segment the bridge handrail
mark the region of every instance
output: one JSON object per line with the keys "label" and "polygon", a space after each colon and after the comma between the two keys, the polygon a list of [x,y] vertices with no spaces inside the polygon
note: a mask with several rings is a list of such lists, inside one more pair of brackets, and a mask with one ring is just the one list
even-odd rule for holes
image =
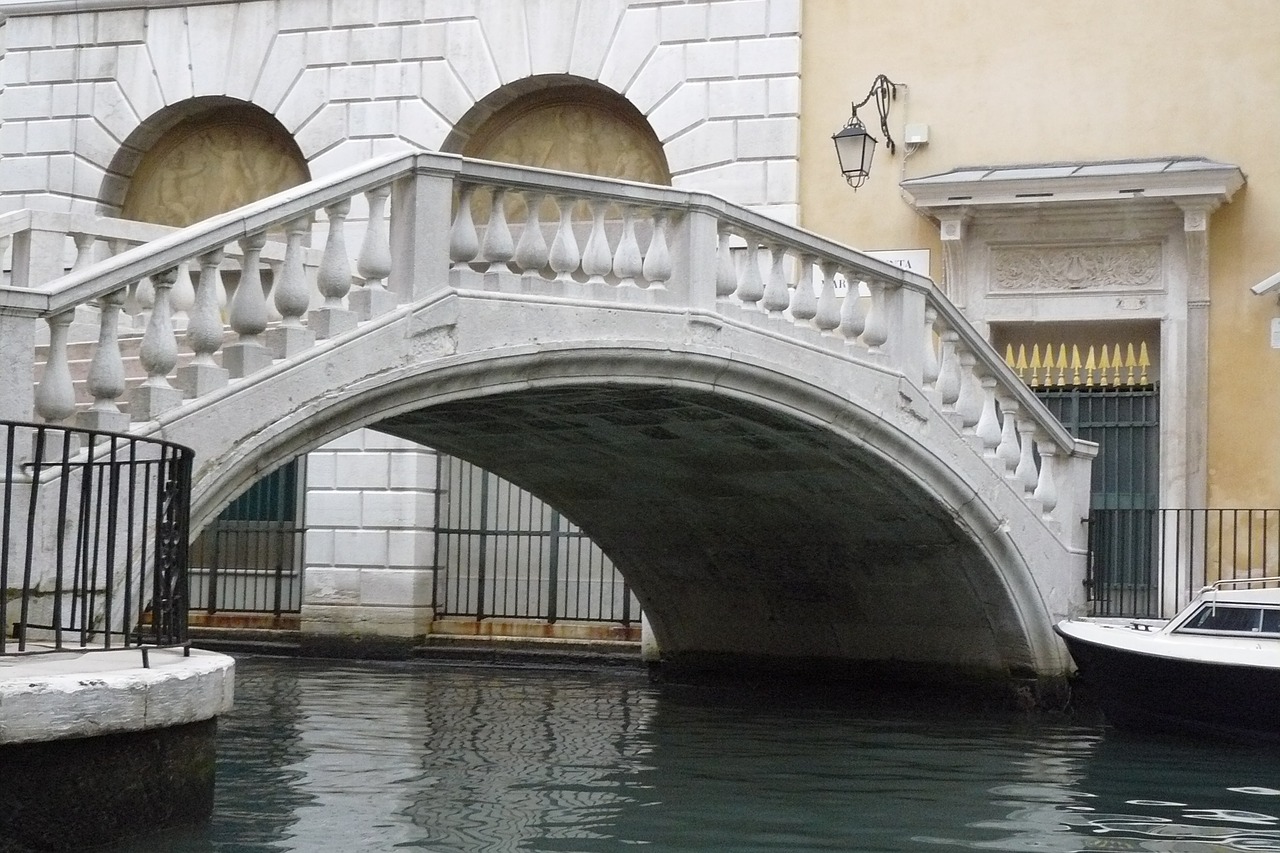
{"label": "bridge handrail", "polygon": [[0,313],[10,308],[37,312],[42,316],[54,315],[103,296],[121,287],[170,269],[203,253],[228,245],[248,236],[262,233],[312,212],[334,201],[346,199],[409,173],[415,154],[402,154],[386,157],[295,187],[193,225],[174,230],[104,260],[31,287],[0,286]]}
{"label": "bridge handrail", "polygon": [[[97,304],[100,341],[86,385],[94,403],[78,416],[85,426],[126,430],[130,420],[153,421],[188,397],[199,396],[365,322],[446,288],[483,290],[485,275],[511,275],[513,292],[539,297],[545,288],[569,289],[589,301],[724,313],[742,322],[763,324],[900,374],[927,395],[1006,479],[1050,513],[1058,501],[1054,477],[1055,457],[1089,460],[1097,446],[1073,439],[930,279],[709,194],[423,152],[402,152],[373,160],[181,229],[43,282],[33,270],[57,269],[49,258],[74,235],[57,233],[57,218],[26,211],[0,217],[0,237],[14,240],[14,283],[0,288],[0,359],[34,344],[37,317],[49,324],[50,357],[34,395],[31,376],[0,377],[0,401],[7,411],[57,422],[76,413],[77,402],[65,355],[68,328],[81,305]],[[149,277],[157,292],[141,348],[147,378],[133,394],[127,415],[116,404],[125,389],[116,325],[125,292]],[[200,267],[200,281],[186,327],[192,362],[175,371],[179,353],[169,293],[180,264]],[[220,271],[237,244],[244,273],[222,317],[214,293],[226,287]],[[132,232],[115,220],[99,220],[99,232],[76,232],[78,251],[98,238],[121,242]],[[267,252],[280,260],[271,292],[281,320],[272,328],[260,271]],[[359,252],[346,250],[347,217],[365,224]],[[224,321],[228,320],[236,340],[223,346]],[[317,264],[305,243],[324,244]],[[555,210],[559,223],[542,222],[544,210]]]}
{"label": "bridge handrail", "polygon": [[1000,383],[1026,410],[1034,412],[1039,423],[1051,435],[1054,442],[1067,453],[1094,456],[1097,448],[1090,442],[1078,441],[1054,418],[1000,356],[966,319],[957,307],[939,291],[931,279],[864,254],[814,232],[775,219],[707,193],[546,170],[487,161],[463,160],[458,179],[522,190],[538,190],[583,198],[613,199],[623,194],[632,202],[670,210],[711,213],[726,227],[757,234],[775,236],[790,245],[803,246],[817,258],[832,260],[862,276],[884,281],[925,294],[928,305],[936,311],[941,322],[958,333],[960,342],[974,352],[986,370],[999,377]]}

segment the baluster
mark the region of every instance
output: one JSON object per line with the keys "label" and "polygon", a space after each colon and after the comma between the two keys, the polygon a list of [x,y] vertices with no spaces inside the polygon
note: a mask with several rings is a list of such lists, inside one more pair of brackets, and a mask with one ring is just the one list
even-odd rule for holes
{"label": "baluster", "polygon": [[482,260],[490,265],[488,270],[493,271],[495,266],[508,264],[515,255],[515,246],[505,211],[507,189],[497,188],[492,191],[490,214],[486,227],[480,256]]}
{"label": "baluster", "polygon": [[357,272],[364,280],[364,286],[351,295],[348,301],[349,308],[362,320],[368,320],[394,309],[398,303],[396,296],[385,288],[385,281],[391,271],[391,259],[386,212],[386,204],[391,191],[389,184],[369,190],[366,194],[369,211],[369,217],[357,264]]}
{"label": "baluster", "polygon": [[1025,498],[1032,498],[1039,481],[1039,475],[1033,455],[1035,426],[1034,422],[1028,421],[1019,421],[1016,425],[1020,440],[1020,458],[1014,474],[1015,483],[1021,484]]}
{"label": "baluster", "polygon": [[150,277],[145,276],[134,282],[132,294],[136,306],[135,325],[145,328],[149,321],[149,317],[155,301],[155,287]]}
{"label": "baluster", "polygon": [[613,263],[613,255],[605,230],[605,215],[607,204],[604,200],[597,199],[590,202],[592,213],[592,227],[582,255],[582,270],[588,277],[588,283],[597,284],[605,283],[604,276],[612,271]]}
{"label": "baluster", "polygon": [[716,290],[716,298],[723,298],[733,295],[738,287],[738,274],[734,261],[731,246],[731,233],[726,230],[720,230],[717,255]]}
{"label": "baluster", "polygon": [[744,268],[737,291],[737,296],[741,302],[749,304],[759,303],[764,294],[764,287],[760,272],[758,256],[759,240],[753,235],[746,235],[747,243],[747,254]]}
{"label": "baluster", "polygon": [[926,306],[925,313],[924,334],[923,338],[924,348],[922,363],[922,382],[926,388],[935,388],[940,372],[940,365],[936,349],[936,341],[935,326],[937,318],[937,310],[930,306]]}
{"label": "baluster", "polygon": [[244,377],[270,365],[272,357],[261,337],[267,325],[266,301],[261,280],[259,255],[265,243],[265,235],[261,233],[242,238],[239,242],[243,255],[241,278],[232,299],[229,323],[237,335],[236,341],[224,348],[223,362],[232,378]]}
{"label": "baluster", "polygon": [[998,402],[1002,417],[1001,438],[995,454],[1002,464],[1004,470],[1000,472],[1004,478],[1011,480],[1016,477],[1015,471],[1021,459],[1021,454],[1017,429],[1019,406],[1013,398],[999,395]]}
{"label": "baluster", "polygon": [[849,343],[858,343],[860,337],[864,334],[866,327],[866,316],[862,310],[860,284],[858,280],[846,275],[846,292],[841,304],[841,314],[840,331]]}
{"label": "baluster", "polygon": [[268,324],[279,323],[284,318],[276,303],[276,297],[283,273],[283,264],[280,260],[272,259],[264,259],[264,263],[270,275],[270,284],[266,288],[265,300]]}
{"label": "baluster", "polygon": [[213,355],[222,346],[224,331],[219,304],[220,292],[222,288],[220,269],[224,256],[224,249],[218,248],[198,257],[200,271],[195,292],[195,301],[190,312],[185,341],[194,353],[192,361],[177,371],[177,385],[190,397],[197,397],[226,386],[229,373],[214,361]]}
{"label": "baluster", "polygon": [[539,273],[548,266],[549,258],[548,248],[540,221],[541,207],[546,197],[544,193],[526,197],[527,213],[525,224],[515,251],[515,261],[518,271]]}
{"label": "baluster", "polygon": [[139,359],[148,376],[134,391],[130,401],[130,417],[136,421],[155,421],[162,413],[179,405],[182,400],[182,393],[170,384],[167,377],[177,362],[177,345],[172,321],[170,291],[179,271],[174,267],[152,276],[155,294],[153,310],[141,343]]}
{"label": "baluster", "polygon": [[775,243],[767,246],[771,258],[769,279],[764,291],[761,304],[765,311],[772,314],[785,312],[790,305],[791,294],[786,279],[784,267],[786,255],[785,250],[782,245]]}
{"label": "baluster", "polygon": [[95,234],[76,232],[71,235],[76,248],[76,258],[71,268],[74,272],[93,264],[93,250],[98,238]]}
{"label": "baluster", "polygon": [[69,417],[75,410],[74,388],[69,366],[67,350],[68,329],[74,318],[74,311],[65,311],[46,318],[50,336],[48,355],[42,377],[35,394],[34,405],[36,413],[48,423],[56,423]]}
{"label": "baluster", "polygon": [[817,303],[813,281],[813,269],[817,260],[812,255],[801,255],[800,260],[800,274],[791,301],[791,315],[797,320],[811,320],[817,315]]}
{"label": "baluster", "polygon": [[342,301],[351,288],[351,274],[349,257],[345,243],[345,221],[350,209],[349,198],[325,207],[325,211],[329,221],[329,229],[317,276],[317,288],[324,299],[323,305],[308,314],[308,324],[319,339],[331,338],[355,328],[359,324],[356,313],[347,310]]}
{"label": "baluster", "polygon": [[975,433],[981,441],[983,456],[989,460],[996,460],[996,451],[1002,438],[1002,434],[997,414],[995,395],[997,380],[990,375],[983,375],[980,380],[981,396],[981,410],[975,429]]}
{"label": "baluster", "polygon": [[961,368],[957,351],[958,333],[948,328],[941,336],[942,351],[939,376],[936,386],[944,413],[955,413],[962,385]]}
{"label": "baluster", "polygon": [[[459,192],[459,200],[457,212],[450,231],[450,259],[456,269],[464,266],[476,258],[479,252],[479,241],[472,214],[471,201],[475,188],[471,185],[462,185]],[[348,212],[344,209],[343,216]]]}
{"label": "baluster", "polygon": [[862,340],[873,354],[881,351],[881,347],[889,340],[889,331],[886,302],[887,284],[877,279],[872,279],[867,282],[871,293],[871,308],[866,319],[866,327],[862,336]]}
{"label": "baluster", "polygon": [[189,269],[188,262],[178,265],[176,278],[169,294],[171,314],[171,318],[175,325],[184,328],[189,319],[189,314],[194,302],[194,288]]}
{"label": "baluster", "polygon": [[[79,232],[74,232],[69,235],[74,243],[76,251],[76,256],[71,268],[72,271],[77,271],[89,266],[93,263],[94,248],[98,238],[94,234]],[[73,326],[86,325],[97,325],[100,330],[101,314],[99,301],[83,302],[77,306]],[[4,243],[0,243],[0,270],[4,270],[3,261],[3,252],[7,245],[7,239]]]}
{"label": "baluster", "polygon": [[813,319],[816,327],[824,332],[832,332],[841,326],[841,300],[837,297],[835,288],[836,264],[830,261],[823,261],[820,266],[823,279],[820,296],[818,300],[816,313]]}
{"label": "baluster", "polygon": [[1043,517],[1048,518],[1056,506],[1058,497],[1054,473],[1055,459],[1058,448],[1050,439],[1049,441],[1037,441],[1037,447],[1040,457],[1040,469],[1038,481],[1034,493],[1034,498],[1040,503]]}
{"label": "baluster", "polygon": [[274,304],[281,316],[280,326],[267,331],[267,344],[275,358],[288,358],[310,349],[315,344],[315,333],[303,325],[302,318],[310,304],[311,293],[306,277],[303,256],[305,252],[303,241],[311,226],[310,217],[301,217],[286,224],[286,242],[285,257],[274,287]]}
{"label": "baluster", "polygon": [[666,231],[668,218],[665,214],[659,213],[655,215],[652,235],[644,260],[642,272],[643,276],[649,285],[661,285],[670,279],[673,271],[673,265],[668,246]]}
{"label": "baluster", "polygon": [[578,270],[581,258],[576,238],[572,225],[572,217],[573,199],[566,197],[555,197],[560,213],[560,224],[551,246],[548,262],[558,279],[564,281],[572,281],[572,274]]}
{"label": "baluster", "polygon": [[78,413],[77,424],[86,429],[113,431],[123,431],[128,428],[129,416],[120,410],[117,401],[126,389],[125,371],[118,335],[119,319],[126,295],[126,288],[120,288],[97,299],[99,310],[99,337],[87,377],[87,388],[95,400],[88,411]]}
{"label": "baluster", "polygon": [[[128,283],[126,290],[126,296],[122,311],[123,315],[128,318],[128,325],[136,328],[142,325],[142,307],[138,298],[138,281]],[[122,239],[114,239],[107,242],[111,256],[116,256],[128,250],[130,245]]]}
{"label": "baluster", "polygon": [[973,434],[982,412],[981,387],[978,383],[974,372],[976,357],[969,349],[958,347],[960,368],[960,393],[954,408],[961,418],[961,430],[963,434]]}
{"label": "baluster", "polygon": [[134,281],[129,283],[126,287],[126,298],[122,310],[123,315],[129,318],[129,322],[131,326],[136,327],[140,324],[140,320],[142,309],[137,297],[138,289],[138,282]]}
{"label": "baluster", "polygon": [[636,237],[634,212],[629,208],[623,208],[623,231],[614,257],[612,270],[614,275],[619,281],[619,286],[636,286],[636,280],[643,272],[643,257]]}

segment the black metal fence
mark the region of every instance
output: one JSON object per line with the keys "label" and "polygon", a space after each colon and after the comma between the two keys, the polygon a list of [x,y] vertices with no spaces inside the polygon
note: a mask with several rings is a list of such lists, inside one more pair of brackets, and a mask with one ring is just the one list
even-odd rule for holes
{"label": "black metal fence", "polygon": [[0,606],[0,653],[181,645],[187,641],[187,564],[192,454],[189,449],[167,442],[128,435],[0,420]]}
{"label": "black metal fence", "polygon": [[300,463],[295,460],[262,478],[234,501],[204,530],[192,545],[190,560],[191,608],[212,614],[220,612],[285,614],[299,612],[301,604],[305,530],[300,522]]}
{"label": "black metal fence", "polygon": [[1215,581],[1280,576],[1280,509],[1096,509],[1090,514],[1089,531],[1088,586],[1092,614],[1102,616],[1149,618],[1168,618],[1202,587]]}
{"label": "black metal fence", "polygon": [[492,618],[610,622],[628,625],[639,620],[641,609],[623,578],[600,548],[583,532],[546,503],[509,482],[466,461],[442,454],[439,459],[436,546],[435,598],[438,615]]}

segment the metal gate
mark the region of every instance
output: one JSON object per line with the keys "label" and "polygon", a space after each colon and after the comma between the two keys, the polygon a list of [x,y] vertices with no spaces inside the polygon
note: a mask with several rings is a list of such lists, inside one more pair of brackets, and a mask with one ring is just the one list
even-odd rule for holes
{"label": "metal gate", "polygon": [[[1205,585],[1221,580],[1274,578],[1280,575],[1280,509],[1268,508],[1244,509],[1209,508],[1203,509],[1095,509],[1090,516],[1090,575],[1095,578],[1092,613],[1103,616],[1167,618],[1183,606]],[[1128,583],[1108,578],[1108,568],[1116,562],[1147,565],[1159,583]]]}
{"label": "metal gate", "polygon": [[639,619],[640,606],[612,562],[588,536],[543,501],[494,474],[453,456],[439,455],[435,566],[435,598],[438,615],[489,618],[614,622],[629,625]]}
{"label": "metal gate", "polygon": [[[1099,454],[1093,465],[1091,497],[1092,519],[1105,512],[1107,524],[1090,523],[1090,595],[1096,611],[1119,607],[1131,611],[1159,608],[1160,590],[1159,555],[1160,531],[1152,513],[1159,505],[1159,396],[1155,385],[1131,387],[1098,386],[1036,389],[1039,397],[1075,437],[1099,443]],[[1134,611],[1125,615],[1146,615]]]}
{"label": "metal gate", "polygon": [[300,612],[302,579],[304,531],[300,519],[301,462],[294,460],[261,479],[235,500],[201,534],[190,550],[191,609],[209,612],[271,613],[276,614]]}

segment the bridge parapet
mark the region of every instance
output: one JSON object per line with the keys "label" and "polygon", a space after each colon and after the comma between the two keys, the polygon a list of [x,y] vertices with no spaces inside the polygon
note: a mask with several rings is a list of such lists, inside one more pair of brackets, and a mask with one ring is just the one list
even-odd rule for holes
{"label": "bridge parapet", "polygon": [[[160,234],[155,227],[102,218],[65,224],[23,212],[0,221],[0,237],[12,239],[13,277],[0,291],[0,356],[13,368],[0,377],[0,410],[10,417],[38,416],[50,424],[73,419],[90,428],[154,431],[180,412],[234,390],[236,383],[284,366],[449,293],[465,292],[474,297],[705,315],[717,322],[739,324],[893,374],[942,412],[975,451],[1070,543],[1080,536],[1076,521],[1086,514],[1084,489],[1059,489],[1060,481],[1085,482],[1094,446],[1073,440],[930,280],[710,195],[425,153],[391,155],[179,230]],[[154,292],[139,355],[146,378],[128,393],[118,327],[126,301],[148,280]],[[93,402],[77,405],[68,354],[68,330],[78,309],[91,305],[98,329],[86,383]],[[197,272],[183,332],[175,322],[173,290],[184,268]],[[134,242],[146,241],[94,263],[88,250],[98,240]],[[36,384],[34,345],[42,336],[47,323],[48,357]],[[357,250],[351,251],[346,240],[352,217],[363,224]],[[72,254],[77,260],[70,273],[57,275]]]}

